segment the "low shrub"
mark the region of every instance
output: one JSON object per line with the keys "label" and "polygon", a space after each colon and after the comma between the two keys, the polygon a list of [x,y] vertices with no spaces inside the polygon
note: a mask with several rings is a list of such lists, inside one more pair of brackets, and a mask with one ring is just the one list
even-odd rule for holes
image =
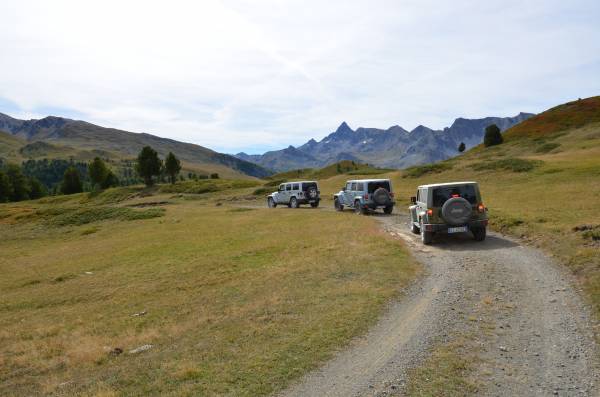
{"label": "low shrub", "polygon": [[448,170],[452,169],[452,165],[447,162],[439,162],[441,163],[436,163],[410,167],[404,170],[403,178],[417,178],[427,174],[431,174],[438,173]]}
{"label": "low shrub", "polygon": [[547,153],[559,147],[560,145],[559,143],[549,142],[551,143],[546,143],[542,145],[535,150],[538,153]]}
{"label": "low shrub", "polygon": [[477,171],[494,170],[505,170],[515,172],[527,172],[532,170],[536,167],[542,164],[542,162],[538,160],[531,160],[516,158],[509,158],[503,159],[481,162],[473,164],[473,169]]}
{"label": "low shrub", "polygon": [[135,210],[131,208],[123,207],[106,207],[78,208],[63,207],[61,208],[56,208],[40,209],[36,211],[36,215],[44,220],[48,225],[55,226],[77,226],[105,220],[115,219],[124,221],[133,220],[148,219],[163,216],[166,210],[160,208],[153,208],[145,210]]}
{"label": "low shrub", "polygon": [[192,180],[180,181],[174,184],[162,185],[159,190],[164,193],[178,193],[201,194],[222,191],[232,189],[240,189],[258,186],[260,182],[252,180],[235,180],[213,179],[208,179],[206,180]]}
{"label": "low shrub", "polygon": [[253,195],[260,196],[265,195],[271,193],[273,189],[271,188],[266,187],[262,187],[257,189],[253,192]]}

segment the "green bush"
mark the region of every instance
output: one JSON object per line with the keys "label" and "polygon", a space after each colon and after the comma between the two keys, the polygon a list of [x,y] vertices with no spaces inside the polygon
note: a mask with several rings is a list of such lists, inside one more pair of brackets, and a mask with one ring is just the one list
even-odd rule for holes
{"label": "green bush", "polygon": [[558,143],[550,142],[552,143],[546,143],[536,149],[536,152],[539,153],[547,153],[559,147],[561,145]]}
{"label": "green bush", "polygon": [[490,170],[505,170],[515,172],[527,172],[532,170],[536,167],[540,165],[542,162],[538,160],[531,160],[516,158],[508,158],[504,159],[475,163],[472,168],[477,171]]}
{"label": "green bush", "polygon": [[452,165],[446,162],[442,162],[440,163],[436,163],[410,167],[404,170],[403,178],[417,178],[427,174],[431,174],[438,173],[448,170],[452,169]]}
{"label": "green bush", "polygon": [[272,192],[272,189],[267,187],[263,187],[256,189],[253,193],[253,195],[260,196],[268,194]]}
{"label": "green bush", "polygon": [[55,207],[36,211],[36,215],[45,220],[47,224],[54,226],[77,226],[105,220],[115,219],[124,221],[133,220],[148,219],[163,216],[166,210],[160,208],[153,208],[145,210],[136,210],[125,207],[94,207],[90,208]]}

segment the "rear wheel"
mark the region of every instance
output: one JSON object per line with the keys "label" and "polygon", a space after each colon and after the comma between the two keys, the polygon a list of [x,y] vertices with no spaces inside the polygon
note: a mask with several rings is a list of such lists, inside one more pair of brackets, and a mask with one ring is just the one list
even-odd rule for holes
{"label": "rear wheel", "polygon": [[486,237],[486,228],[484,227],[480,228],[471,229],[475,240],[478,241],[484,241]]}
{"label": "rear wheel", "polygon": [[393,206],[388,206],[384,208],[383,211],[386,214],[391,214],[393,211]]}
{"label": "rear wheel", "polygon": [[421,239],[423,244],[428,245],[432,243],[434,233],[429,231],[425,231],[423,225],[421,224],[419,228],[420,229]]}
{"label": "rear wheel", "polygon": [[267,201],[268,207],[271,208],[275,208],[277,205],[272,197],[269,197]]}
{"label": "rear wheel", "polygon": [[313,208],[317,208],[319,206],[319,202],[318,201],[316,202],[310,203],[311,207]]}
{"label": "rear wheel", "polygon": [[298,208],[298,202],[296,198],[294,197],[293,196],[290,200],[290,207],[293,208]]}
{"label": "rear wheel", "polygon": [[334,207],[336,210],[337,211],[343,211],[344,207],[341,203],[340,203],[338,198],[335,198],[334,201]]}

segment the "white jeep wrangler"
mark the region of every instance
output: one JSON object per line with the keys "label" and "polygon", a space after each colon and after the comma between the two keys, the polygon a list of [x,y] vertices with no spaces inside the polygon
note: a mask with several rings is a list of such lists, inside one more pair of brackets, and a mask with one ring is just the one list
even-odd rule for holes
{"label": "white jeep wrangler", "polygon": [[291,208],[297,208],[302,204],[309,204],[314,208],[318,207],[320,200],[320,193],[317,181],[298,181],[296,182],[289,182],[280,184],[278,191],[271,194],[267,197],[267,203],[269,208],[274,208],[280,204],[284,204]]}

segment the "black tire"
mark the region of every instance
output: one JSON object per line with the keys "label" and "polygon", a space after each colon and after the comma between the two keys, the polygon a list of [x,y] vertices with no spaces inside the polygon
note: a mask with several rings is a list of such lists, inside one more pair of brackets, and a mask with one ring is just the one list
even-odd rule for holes
{"label": "black tire", "polygon": [[277,204],[275,203],[273,198],[271,197],[269,197],[267,201],[267,204],[269,208],[276,208],[277,206]]}
{"label": "black tire", "polygon": [[290,200],[290,208],[298,208],[299,206],[297,199],[294,197],[293,196]]}
{"label": "black tire", "polygon": [[394,207],[392,206],[388,206],[383,209],[383,211],[384,213],[390,215],[388,214],[392,214],[393,210]]}
{"label": "black tire", "polygon": [[415,224],[411,219],[411,232],[414,234],[420,234],[420,229],[419,227],[415,225]]}
{"label": "black tire", "polygon": [[476,228],[472,229],[472,231],[474,238],[475,241],[484,241],[486,237],[486,228],[484,227],[480,227],[482,228]]}
{"label": "black tire", "polygon": [[362,207],[360,203],[361,202],[357,200],[354,204],[354,210],[356,214],[361,215],[365,215],[367,214],[367,210]]}
{"label": "black tire", "polygon": [[318,198],[318,192],[316,188],[314,187],[310,187],[305,191],[305,195],[308,200],[314,200]]}
{"label": "black tire", "polygon": [[443,205],[441,211],[441,215],[447,224],[454,226],[458,226],[466,224],[469,220],[472,215],[472,207],[470,203],[465,199],[460,197],[454,197],[447,200]]}
{"label": "black tire", "polygon": [[377,189],[372,193],[372,198],[375,203],[379,206],[387,206],[392,202],[390,194],[387,190],[381,187]]}
{"label": "black tire", "polygon": [[317,208],[319,206],[319,202],[318,201],[316,202],[310,203],[311,207],[313,208]]}
{"label": "black tire", "polygon": [[344,207],[341,203],[340,203],[338,198],[334,198],[334,207],[336,210],[337,211],[343,211]]}
{"label": "black tire", "polygon": [[421,224],[419,230],[420,228],[420,232],[422,243],[425,245],[430,245],[432,242],[434,233],[432,232],[425,231]]}

